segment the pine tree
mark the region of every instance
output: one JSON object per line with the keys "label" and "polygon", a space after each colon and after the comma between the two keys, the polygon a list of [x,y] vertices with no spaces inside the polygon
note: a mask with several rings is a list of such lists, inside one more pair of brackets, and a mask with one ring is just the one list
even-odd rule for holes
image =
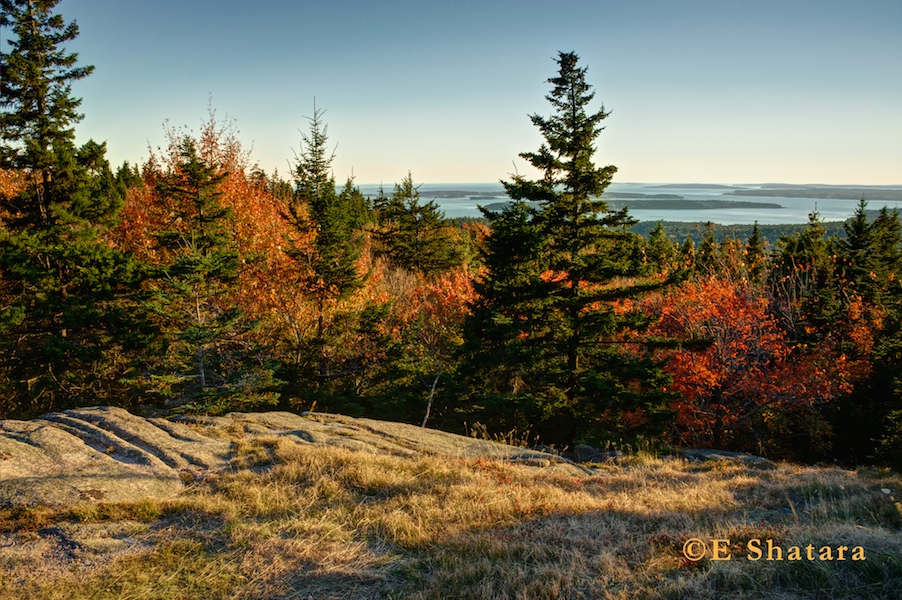
{"label": "pine tree", "polygon": [[835,275],[836,267],[832,256],[826,228],[817,211],[811,213],[805,227],[799,234],[780,238],[769,278],[774,298],[773,306],[780,316],[787,331],[796,341],[814,341],[822,338],[837,323],[841,310]]}
{"label": "pine tree", "polygon": [[25,214],[44,223],[52,219],[51,205],[54,201],[52,181],[59,164],[58,152],[70,149],[74,140],[74,125],[83,117],[76,111],[82,101],[71,96],[71,82],[87,77],[93,70],[94,66],[77,66],[77,53],[66,53],[61,46],[78,36],[78,27],[74,22],[65,24],[61,15],[52,12],[59,0],[0,0],[0,28],[11,28],[16,38],[7,40],[13,50],[7,54],[2,54],[2,87],[0,97],[4,109],[0,114],[0,129],[4,143],[0,156],[4,167],[26,169],[30,172],[33,197]]}
{"label": "pine tree", "polygon": [[[169,129],[166,155],[152,154],[141,170],[139,184],[130,189],[121,225],[111,234],[111,241],[145,259],[150,276],[143,287],[145,302],[160,331],[153,346],[142,353],[140,366],[128,380],[145,401],[187,412],[217,413],[271,404],[278,396],[270,326],[274,318],[269,302],[282,282],[285,262],[276,247],[283,240],[284,224],[271,195],[265,190],[267,175],[250,169],[232,125],[216,121],[213,110],[197,135],[186,129]],[[119,170],[122,178],[135,179],[137,171],[126,166]]]}
{"label": "pine tree", "polygon": [[720,246],[717,242],[715,233],[716,229],[714,223],[709,221],[705,224],[700,243],[696,252],[695,259],[695,263],[697,270],[710,274],[714,273],[718,270],[720,261]]}
{"label": "pine tree", "polygon": [[535,401],[534,392],[542,387],[545,374],[542,368],[550,359],[548,355],[554,348],[546,342],[553,339],[552,323],[547,318],[551,309],[554,284],[543,276],[547,269],[548,240],[538,225],[535,209],[524,201],[513,201],[500,212],[481,209],[491,226],[491,232],[481,248],[480,256],[486,275],[474,284],[478,300],[473,304],[471,316],[464,321],[464,352],[478,390],[475,398],[477,417],[507,431],[516,428],[525,430],[550,418],[550,405]]}
{"label": "pine tree", "polygon": [[765,244],[757,225],[757,221],[755,221],[752,233],[745,245],[745,260],[750,278],[756,282],[760,282],[764,275],[767,264],[767,258]]}
{"label": "pine tree", "polygon": [[[482,298],[473,311],[484,314],[472,335],[489,337],[489,343],[530,349],[515,369],[532,374],[532,386],[518,386],[517,379],[498,382],[502,385],[489,393],[529,397],[546,438],[570,442],[579,437],[614,435],[625,426],[627,413],[652,424],[665,413],[666,394],[659,393],[665,378],[648,356],[621,350],[633,332],[641,331],[648,323],[634,311],[617,308],[619,303],[670,283],[666,278],[646,278],[639,256],[640,241],[628,228],[635,223],[624,208],[613,212],[600,197],[616,171],[614,166],[596,167],[593,162],[594,144],[602,129],[601,123],[609,114],[602,109],[586,113],[595,96],[575,53],[558,53],[559,76],[549,79],[553,87],[547,98],[555,113],[550,117],[530,116],[546,140],[537,151],[519,155],[543,174],[537,181],[518,175],[510,182],[502,182],[517,208],[493,222],[493,237],[506,238],[510,226],[518,236],[527,232],[537,240],[529,242],[545,250],[528,264],[528,272],[510,273],[504,265],[504,247],[497,247],[481,287]],[[542,281],[535,301],[525,305],[514,300],[505,281]],[[539,209],[531,216],[519,200],[538,203]],[[512,306],[510,315],[491,307]],[[533,312],[521,312],[527,305]]]}
{"label": "pine tree", "polygon": [[302,134],[301,152],[298,157],[294,172],[295,188],[294,208],[296,213],[298,203],[305,204],[309,209],[311,219],[317,226],[326,219],[327,210],[335,196],[335,181],[331,171],[331,164],[335,157],[335,153],[328,154],[328,127],[321,121],[324,111],[316,109],[315,103],[313,115],[310,119],[310,134]]}
{"label": "pine tree", "polygon": [[211,368],[211,360],[230,335],[236,332],[242,314],[223,299],[238,277],[239,257],[230,226],[231,212],[221,205],[219,188],[226,175],[200,158],[193,138],[184,137],[179,147],[179,160],[174,171],[164,175],[156,190],[172,206],[171,219],[157,237],[157,250],[166,257],[157,285],[156,308],[169,335],[175,373],[156,378],[157,387],[170,402],[178,405],[197,400],[208,404],[211,398],[224,396],[230,391],[227,378],[221,369]]}
{"label": "pine tree", "polygon": [[[869,246],[864,254],[870,259],[871,270],[866,273],[861,269],[861,275],[866,277],[870,294],[868,300],[881,305],[892,304],[899,299],[899,277],[902,273],[902,248],[899,243],[902,238],[902,226],[897,209],[890,210],[884,205],[870,224]],[[855,223],[858,219],[854,217],[852,222],[845,225],[856,231],[861,227]],[[856,243],[848,235],[846,241],[850,247]],[[840,248],[845,251],[848,247],[840,240]],[[850,263],[854,261],[850,253]]]}
{"label": "pine tree", "polygon": [[346,356],[354,349],[338,347],[338,332],[329,330],[330,319],[340,315],[340,304],[364,285],[364,278],[359,267],[363,246],[363,238],[353,227],[365,216],[348,211],[352,205],[360,205],[361,194],[350,179],[341,194],[336,193],[335,180],[331,170],[334,153],[329,154],[327,128],[322,120],[323,111],[314,108],[309,134],[302,134],[302,146],[294,172],[295,190],[286,212],[292,225],[302,234],[313,238],[312,246],[290,246],[286,251],[300,269],[300,287],[312,301],[315,318],[315,332],[311,339],[300,340],[295,355],[308,357],[304,365],[295,365],[297,372],[288,377],[310,380],[317,389],[325,382],[348,375],[349,370],[339,366],[342,354]]}
{"label": "pine tree", "polygon": [[649,237],[644,249],[646,258],[651,265],[661,271],[667,270],[672,268],[676,259],[678,249],[670,239],[664,229],[662,221],[658,221],[655,226],[649,233]]}
{"label": "pine tree", "polygon": [[[301,153],[295,169],[295,193],[290,209],[297,227],[315,232],[315,254],[303,258],[311,268],[310,287],[317,299],[321,314],[328,301],[342,299],[361,286],[362,282],[357,266],[361,253],[361,242],[353,236],[351,220],[346,208],[354,189],[350,181],[347,200],[336,193],[335,180],[331,172],[331,165],[335,154],[328,154],[327,128],[322,121],[323,112],[314,108],[309,135],[304,133]],[[322,337],[322,317],[318,329],[318,335]]]}
{"label": "pine tree", "polygon": [[449,270],[462,263],[462,258],[443,213],[433,200],[421,204],[418,186],[414,185],[412,176],[409,172],[400,184],[396,184],[392,196],[379,202],[379,218],[381,227],[376,236],[381,248],[381,254],[387,257],[394,266],[432,276]]}
{"label": "pine tree", "polygon": [[687,235],[680,246],[678,254],[681,261],[687,269],[695,269],[696,265],[697,249],[694,241],[690,235]]}
{"label": "pine tree", "polygon": [[870,363],[869,374],[856,384],[854,392],[836,407],[834,418],[837,435],[842,436],[843,446],[857,460],[879,460],[896,468],[902,466],[898,443],[902,438],[902,327],[902,286],[900,282],[900,254],[902,250],[902,228],[897,211],[889,211],[885,206],[873,221],[867,220],[866,201],[862,199],[851,219],[844,224],[845,238],[836,242],[839,264],[838,293],[844,304],[858,311],[867,325],[871,343],[864,347],[851,335],[847,343],[850,352],[866,356]]}
{"label": "pine tree", "polygon": [[0,55],[2,82],[0,86],[0,159],[2,166],[23,173],[25,186],[0,209],[0,279],[3,283],[0,311],[0,414],[25,416],[87,402],[119,402],[116,380],[126,368],[121,349],[138,341],[137,311],[126,305],[126,297],[136,282],[137,266],[101,239],[101,235],[117,222],[124,190],[116,181],[105,158],[105,145],[90,141],[80,148],[74,146],[74,126],[82,117],[76,112],[81,100],[71,96],[71,83],[89,75],[94,67],[77,65],[77,54],[65,52],[63,46],[77,37],[78,28],[53,12],[57,0],[1,0],[0,27],[12,29],[11,50]]}
{"label": "pine tree", "polygon": [[873,223],[874,245],[875,253],[881,270],[888,276],[892,274],[895,280],[902,271],[902,223],[898,209],[890,210],[885,206],[880,209],[877,217]]}
{"label": "pine tree", "polygon": [[341,209],[347,217],[348,226],[352,232],[357,232],[362,230],[368,225],[374,222],[374,217],[372,204],[369,200],[354,183],[354,176],[349,176],[337,199]]}
{"label": "pine tree", "polygon": [[877,291],[877,272],[880,268],[877,258],[874,253],[874,228],[867,215],[867,202],[862,198],[851,219],[845,222],[843,226],[845,237],[837,241],[837,248],[840,259],[840,275],[847,292],[857,295],[868,302],[872,302],[876,299]]}

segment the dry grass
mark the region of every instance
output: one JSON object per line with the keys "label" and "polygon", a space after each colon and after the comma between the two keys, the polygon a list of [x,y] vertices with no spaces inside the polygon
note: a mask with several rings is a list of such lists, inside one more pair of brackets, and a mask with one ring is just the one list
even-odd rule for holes
{"label": "dry grass", "polygon": [[[242,442],[233,470],[210,475],[176,500],[122,505],[96,505],[61,511],[39,508],[0,511],[0,598],[511,598],[898,598],[902,575],[902,478],[887,472],[856,473],[838,469],[783,465],[769,469],[724,462],[696,463],[637,455],[619,464],[599,465],[593,475],[577,478],[484,459],[410,458],[299,444],[283,439]],[[867,558],[864,562],[750,561],[742,550],[748,539],[773,539],[778,545],[863,545]],[[688,561],[681,555],[685,540],[728,538],[734,547],[731,561]]]}

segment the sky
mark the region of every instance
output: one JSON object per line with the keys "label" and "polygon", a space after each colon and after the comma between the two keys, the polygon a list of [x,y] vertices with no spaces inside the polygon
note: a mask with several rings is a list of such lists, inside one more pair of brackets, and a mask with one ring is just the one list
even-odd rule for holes
{"label": "sky", "polygon": [[557,51],[576,51],[597,94],[593,107],[612,111],[597,142],[596,165],[615,164],[618,182],[902,184],[902,0],[547,0],[434,2],[429,0],[261,0],[252,3],[229,0],[61,0],[56,9],[67,21],[76,19],[81,35],[67,47],[79,53],[79,63],[95,65],[94,74],[72,86],[86,118],[76,127],[78,141],[107,141],[110,162],[143,163],[152,148],[165,145],[165,124],[198,130],[212,106],[218,119],[232,122],[254,162],[267,171],[289,175],[315,106],[324,112],[338,182],[353,174],[358,184],[397,183],[410,171],[415,182],[490,182],[532,172],[518,153],[537,150],[542,140],[528,115],[550,115],[548,78],[555,76]]}

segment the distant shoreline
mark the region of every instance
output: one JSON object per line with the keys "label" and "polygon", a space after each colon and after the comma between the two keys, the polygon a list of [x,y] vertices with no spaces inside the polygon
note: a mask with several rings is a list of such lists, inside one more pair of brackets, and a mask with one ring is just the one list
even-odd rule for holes
{"label": "distant shoreline", "polygon": [[902,188],[897,189],[884,187],[831,187],[809,187],[746,189],[739,189],[732,191],[732,195],[743,196],[799,198],[840,199],[857,200],[863,199],[877,201],[902,201]]}
{"label": "distant shoreline", "polygon": [[[701,210],[744,209],[784,209],[782,205],[774,203],[724,200],[692,200],[677,196],[673,198],[663,199],[648,199],[616,200],[608,202],[609,208],[616,210],[624,207],[637,210]],[[485,205],[486,209],[496,212],[501,211],[511,201],[502,201]],[[536,206],[536,203],[529,203]]]}

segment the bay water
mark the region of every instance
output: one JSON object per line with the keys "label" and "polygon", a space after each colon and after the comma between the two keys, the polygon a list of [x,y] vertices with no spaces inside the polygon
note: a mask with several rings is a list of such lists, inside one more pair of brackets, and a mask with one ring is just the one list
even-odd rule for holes
{"label": "bay water", "polygon": [[[823,221],[842,221],[852,216],[860,199],[845,199],[805,197],[757,196],[752,191],[780,187],[776,185],[746,184],[725,185],[638,183],[612,183],[606,190],[605,198],[610,202],[631,202],[630,214],[641,221],[711,222],[722,225],[745,224],[782,224],[805,223],[811,211],[818,210]],[[448,218],[482,217],[479,207],[509,201],[500,183],[484,183],[424,183],[419,188],[421,202],[435,200]],[[662,195],[668,197],[677,196],[685,200],[679,208],[636,208],[644,199],[653,200]],[[719,206],[715,208],[695,208],[692,201],[743,202],[741,207]],[[873,200],[868,203],[868,210],[876,210],[885,205],[902,210],[902,200]],[[380,185],[360,185],[361,192],[372,197],[378,193]],[[648,197],[639,199],[623,198],[620,194],[640,194]],[[902,186],[873,186],[882,189],[898,189],[902,199]],[[861,195],[868,201],[868,187],[861,186]],[[733,195],[734,190],[748,190],[749,195]],[[384,186],[385,193],[390,194],[394,186]],[[836,186],[845,188],[854,186]]]}

